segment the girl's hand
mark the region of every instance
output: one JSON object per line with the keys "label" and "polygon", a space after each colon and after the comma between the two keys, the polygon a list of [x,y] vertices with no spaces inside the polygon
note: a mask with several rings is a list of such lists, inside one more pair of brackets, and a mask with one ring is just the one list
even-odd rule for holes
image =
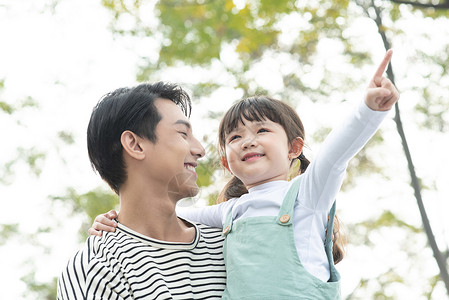
{"label": "girl's hand", "polygon": [[107,213],[99,215],[95,218],[94,222],[91,228],[88,229],[89,236],[90,235],[102,236],[102,231],[110,232],[114,232],[116,227],[117,227],[117,222],[113,219],[118,217],[118,213],[114,210],[112,210]]}
{"label": "girl's hand", "polygon": [[368,107],[376,111],[386,111],[391,109],[394,104],[398,101],[399,97],[399,93],[395,87],[392,83],[388,78],[382,76],[388,65],[391,59],[393,51],[390,48],[386,53],[384,58],[378,68],[369,84],[366,95],[365,101]]}

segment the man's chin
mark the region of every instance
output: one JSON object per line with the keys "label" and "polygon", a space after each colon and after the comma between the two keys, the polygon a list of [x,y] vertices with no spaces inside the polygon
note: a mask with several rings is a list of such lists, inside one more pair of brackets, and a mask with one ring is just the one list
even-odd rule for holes
{"label": "man's chin", "polygon": [[194,197],[198,194],[199,190],[199,188],[197,187],[189,187],[187,188],[180,188],[179,190],[175,191],[170,191],[168,192],[171,199],[175,200],[179,200],[185,198]]}
{"label": "man's chin", "polygon": [[184,173],[174,177],[171,181],[169,185],[169,194],[171,198],[175,200],[179,200],[183,198],[194,197],[198,194],[199,188],[196,182],[196,176],[189,174]]}

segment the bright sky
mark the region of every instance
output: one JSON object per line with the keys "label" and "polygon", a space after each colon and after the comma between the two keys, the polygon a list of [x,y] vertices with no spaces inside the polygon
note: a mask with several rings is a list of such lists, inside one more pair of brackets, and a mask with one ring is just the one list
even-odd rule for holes
{"label": "bright sky", "polygon": [[[44,7],[47,1],[39,0],[6,1],[0,0],[0,79],[6,78],[5,89],[0,96],[1,100],[12,104],[30,95],[41,105],[37,112],[29,108],[12,117],[0,113],[0,127],[2,131],[2,164],[17,157],[16,148],[33,148],[48,154],[40,179],[30,174],[24,165],[15,165],[16,176],[12,178],[10,186],[0,185],[1,203],[0,224],[20,222],[20,229],[25,232],[33,232],[37,226],[52,225],[52,218],[46,218],[49,213],[65,216],[67,212],[62,206],[49,207],[47,195],[63,195],[66,186],[73,186],[80,194],[103,183],[90,169],[85,149],[85,130],[92,107],[103,94],[118,87],[135,84],[136,65],[138,60],[135,50],[144,51],[148,44],[136,45],[133,41],[121,38],[114,39],[108,28],[110,17],[98,3],[90,0],[62,1],[53,15]],[[379,156],[379,163],[387,168],[398,168],[394,178],[382,178],[360,183],[358,190],[342,194],[341,198],[349,199],[339,203],[342,220],[362,221],[389,206],[407,221],[419,227],[420,221],[415,201],[408,185],[408,174],[405,167],[399,141],[392,120],[387,120],[383,126],[387,147]],[[409,112],[418,99],[412,94],[403,94],[401,101],[404,122],[419,176],[427,179],[425,184],[437,186],[438,192],[424,191],[424,197],[437,237],[447,242],[440,245],[443,250],[449,240],[449,228],[444,213],[449,207],[447,199],[449,194],[447,169],[449,162],[447,152],[449,141],[431,133],[419,135]],[[5,288],[2,292],[3,299],[21,299],[24,286],[19,279],[29,270],[24,262],[31,259],[38,268],[37,279],[44,281],[58,274],[68,258],[79,246],[73,239],[79,227],[79,219],[63,219],[59,231],[54,234],[42,237],[40,241],[52,248],[51,257],[33,248],[32,241],[21,240],[0,248],[0,281]],[[363,272],[369,276],[375,276],[381,267],[386,264],[397,266],[399,261],[404,268],[410,267],[406,257],[397,257],[389,253],[400,253],[400,245],[396,245],[397,235],[385,232],[383,236],[374,235],[371,242],[385,243],[389,247],[377,248],[375,252],[369,246],[359,251],[350,252],[348,257],[339,267],[343,277],[343,294],[347,293],[354,288],[358,277],[350,274]],[[303,117],[309,132],[321,125],[322,120],[333,118],[346,108],[341,107],[322,112],[304,102],[303,108],[311,113]],[[200,137],[204,133],[199,130],[205,127],[200,115],[210,107],[204,105],[195,107],[192,122]],[[405,62],[400,55],[407,52],[407,48],[397,45],[393,61],[397,66],[397,76],[406,71]],[[56,134],[61,131],[74,132],[75,145],[63,148]],[[213,99],[237,99],[241,95],[224,87],[213,94]],[[422,269],[427,277],[437,272],[429,252],[426,257],[429,267]],[[418,26],[409,21],[416,31],[429,29],[434,24],[430,23]],[[275,73],[278,67],[275,61],[263,67]],[[375,59],[380,60],[383,54],[380,47],[375,53]],[[168,73],[166,79],[176,81],[176,75]],[[267,78],[258,78],[260,84],[268,84]],[[215,101],[222,104],[221,110],[226,108],[227,101]],[[374,184],[380,190],[375,194],[371,193]],[[449,32],[441,38],[448,43]],[[366,263],[368,254],[372,263]],[[365,186],[370,192],[362,193]],[[324,63],[332,63],[331,57]],[[360,270],[361,264],[366,269]]]}
{"label": "bright sky", "polygon": [[[2,41],[0,60],[0,78],[6,78],[4,93],[0,96],[2,101],[13,103],[31,95],[41,106],[37,111],[28,109],[11,118],[1,113],[0,122],[3,138],[2,163],[13,159],[19,146],[24,148],[35,147],[37,151],[47,152],[48,156],[39,181],[29,173],[24,165],[15,165],[16,175],[8,187],[0,186],[2,198],[1,223],[20,223],[20,229],[26,232],[34,232],[38,226],[50,225],[46,218],[49,212],[65,215],[61,207],[49,207],[47,195],[63,195],[66,186],[74,185],[81,193],[99,185],[101,181],[90,169],[85,150],[85,131],[91,110],[101,95],[117,87],[135,84],[135,68],[137,58],[126,42],[116,42],[107,28],[109,17],[96,1],[83,0],[77,1],[62,1],[53,16],[45,6],[46,1],[27,0],[23,1],[0,1],[0,36]],[[0,249],[0,264],[3,270],[0,279],[4,288],[1,299],[21,299],[24,287],[19,278],[30,269],[25,263],[30,258],[38,268],[37,279],[45,281],[59,273],[63,262],[67,260],[68,246],[75,250],[80,246],[72,241],[79,226],[79,220],[66,220],[57,235],[44,236],[40,242],[55,250],[51,258],[36,250],[31,241],[26,240],[11,244]],[[74,132],[75,146],[62,148],[57,136],[58,131]],[[62,161],[61,156],[67,162],[65,167]],[[24,126],[17,126],[19,122]],[[6,130],[12,127],[13,131]]]}

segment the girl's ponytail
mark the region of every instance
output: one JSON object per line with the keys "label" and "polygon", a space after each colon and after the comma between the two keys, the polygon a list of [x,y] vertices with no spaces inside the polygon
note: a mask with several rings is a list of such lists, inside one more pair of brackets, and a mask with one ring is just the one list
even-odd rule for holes
{"label": "girl's ponytail", "polygon": [[334,219],[333,234],[332,238],[333,242],[333,246],[332,251],[334,263],[335,264],[339,263],[344,257],[345,253],[344,247],[346,243],[346,239],[345,236],[342,236],[341,231],[341,226],[339,218],[335,215]]}
{"label": "girl's ponytail", "polygon": [[222,190],[219,195],[217,201],[219,203],[224,202],[228,200],[233,198],[237,198],[243,195],[244,194],[248,193],[248,191],[242,181],[235,176],[233,176],[228,182]]}
{"label": "girl's ponytail", "polygon": [[290,165],[290,167],[287,179],[289,181],[296,177],[305,172],[310,162],[304,155],[301,151],[301,154],[297,157],[293,159]]}
{"label": "girl's ponytail", "polygon": [[306,158],[302,152],[301,153],[298,158],[300,161],[300,166],[301,174],[303,174],[306,170],[308,166],[310,163],[310,161]]}

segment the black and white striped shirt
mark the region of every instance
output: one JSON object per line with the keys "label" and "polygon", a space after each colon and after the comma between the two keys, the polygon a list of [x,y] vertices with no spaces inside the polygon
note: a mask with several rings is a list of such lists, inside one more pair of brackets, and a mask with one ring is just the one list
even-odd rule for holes
{"label": "black and white striped shirt", "polygon": [[104,233],[102,237],[92,236],[88,238],[84,248],[78,252],[68,263],[58,280],[58,299],[220,299],[226,283],[226,274],[222,251],[223,241],[221,230],[201,225],[195,225],[196,234],[193,243],[177,243],[161,241],[149,238],[130,229],[119,223],[115,233]]}

